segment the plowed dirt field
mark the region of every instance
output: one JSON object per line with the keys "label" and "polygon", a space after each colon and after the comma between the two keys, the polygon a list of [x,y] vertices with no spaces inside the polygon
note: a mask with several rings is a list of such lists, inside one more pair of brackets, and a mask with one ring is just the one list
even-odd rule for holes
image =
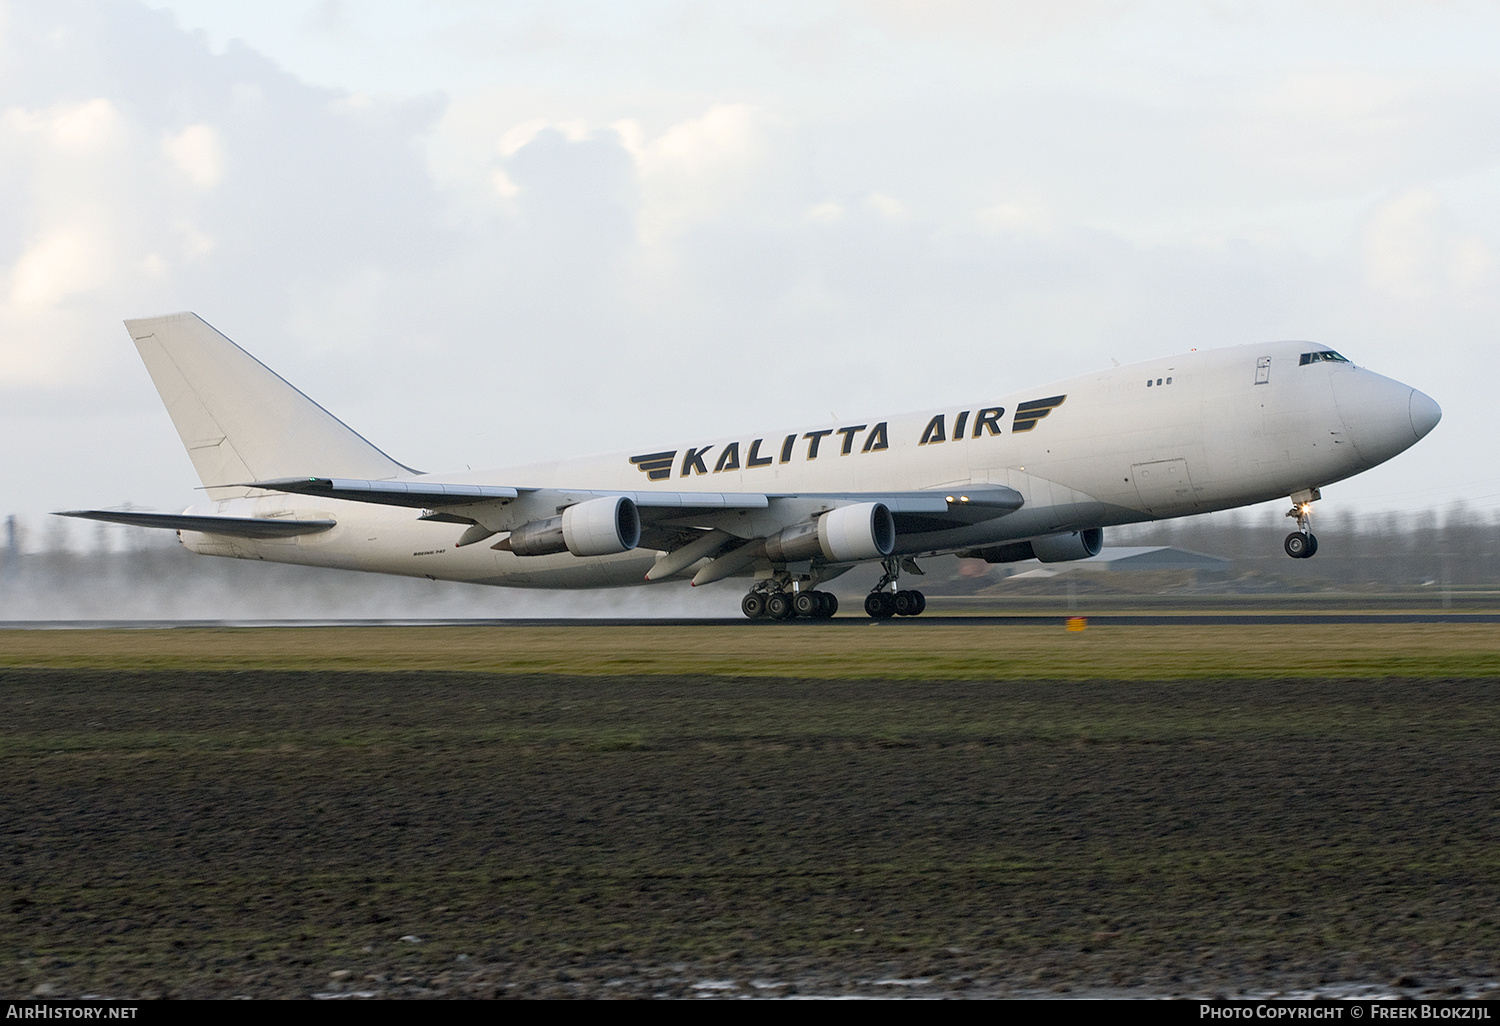
{"label": "plowed dirt field", "polygon": [[1212,679],[846,680],[829,664],[808,677],[353,669],[130,668],[126,666],[0,668],[0,881],[0,990],[9,996],[562,996],[1055,993],[1220,994],[1362,981],[1432,990],[1485,987],[1500,957],[1500,683],[1494,676],[1237,677],[1223,668]]}

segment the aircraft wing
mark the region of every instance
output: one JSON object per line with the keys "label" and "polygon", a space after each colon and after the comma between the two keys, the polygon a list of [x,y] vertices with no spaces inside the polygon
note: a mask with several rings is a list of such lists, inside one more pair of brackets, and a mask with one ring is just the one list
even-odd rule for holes
{"label": "aircraft wing", "polygon": [[77,510],[57,513],[58,515],[151,528],[192,531],[211,534],[260,539],[282,538],[327,531],[337,524],[332,519],[298,520],[287,518],[252,518],[99,510]]}
{"label": "aircraft wing", "polygon": [[[539,546],[538,537],[566,538],[564,510],[594,500],[628,500],[635,526],[602,548],[574,554],[601,555],[637,546],[662,552],[646,579],[653,580],[679,573],[702,561],[709,561],[692,579],[698,585],[736,573],[774,551],[776,559],[805,558],[808,539],[818,545],[823,516],[843,507],[868,506],[872,517],[885,517],[886,531],[919,533],[962,527],[1003,516],[1021,507],[1025,498],[1011,487],[979,485],[956,491],[937,490],[776,494],[758,493],[579,490],[419,480],[382,480],[298,477],[255,481],[233,486],[421,510],[420,519],[466,526],[453,544],[457,549],[486,540],[501,532],[512,532],[493,548],[510,549],[522,537],[532,556],[562,549]],[[337,524],[334,519],[297,520],[286,517],[253,518],[92,510],[59,514],[118,523],[259,539],[280,538],[329,530]],[[850,563],[873,557],[863,550],[851,549],[843,555],[827,550],[835,562]],[[616,501],[608,515],[613,521],[624,503]],[[787,555],[789,542],[801,555]],[[875,552],[890,552],[889,540]]]}
{"label": "aircraft wing", "polygon": [[[405,481],[301,477],[247,482],[241,486],[352,501],[432,510],[428,519],[495,525],[541,514],[554,515],[557,509],[596,497],[625,496],[640,509],[643,525],[716,527],[714,514],[782,508],[782,516],[758,517],[754,520],[802,519],[801,507],[813,512],[860,502],[881,502],[896,516],[950,519],[961,525],[999,517],[1021,507],[1025,501],[1017,490],[997,485],[978,485],[955,492],[938,490],[775,494],[767,493],[631,491],[543,488],[411,480]],[[510,516],[495,516],[502,508],[516,506]]]}
{"label": "aircraft wing", "polygon": [[513,532],[493,547],[511,549],[514,532],[551,523],[565,508],[604,498],[628,498],[638,519],[637,546],[666,553],[647,579],[671,575],[704,558],[714,561],[712,572],[702,571],[695,579],[697,584],[758,559],[765,541],[797,525],[808,525],[839,507],[877,503],[887,508],[896,533],[919,533],[959,528],[1004,516],[1025,504],[1022,494],[1006,486],[978,485],[959,491],[905,491],[778,494],[758,493],[583,490],[445,482],[432,479],[382,480],[300,477],[254,481],[244,487],[423,510],[420,519],[462,525],[466,528],[454,541],[456,549],[483,542],[501,532]]}

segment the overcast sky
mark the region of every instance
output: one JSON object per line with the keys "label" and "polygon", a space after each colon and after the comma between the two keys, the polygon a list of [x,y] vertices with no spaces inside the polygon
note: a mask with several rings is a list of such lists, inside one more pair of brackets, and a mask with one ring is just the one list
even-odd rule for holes
{"label": "overcast sky", "polygon": [[1497,328],[1500,324],[1500,4],[1316,0],[1299,3],[948,0],[772,3],[224,2],[217,0],[0,0],[0,514],[116,504],[176,509],[196,500],[197,480],[120,320],[186,309],[198,313],[403,463],[429,470],[490,466],[801,422],[968,402],[1107,366],[1191,349],[1283,338],[1311,338],[1432,395],[1445,409],[1440,428],[1403,457],[1325,492],[1325,509],[1411,510],[1458,501],[1500,507]]}

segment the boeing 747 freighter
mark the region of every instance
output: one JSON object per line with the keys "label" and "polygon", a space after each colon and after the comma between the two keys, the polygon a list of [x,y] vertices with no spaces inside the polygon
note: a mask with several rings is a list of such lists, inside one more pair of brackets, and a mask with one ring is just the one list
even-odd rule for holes
{"label": "boeing 747 freighter", "polygon": [[879,563],[885,573],[864,602],[871,618],[922,613],[922,592],[900,588],[899,578],[920,556],[946,553],[998,562],[1075,560],[1099,553],[1105,527],[1238,507],[1289,496],[1297,527],[1284,539],[1287,556],[1307,559],[1318,551],[1308,513],[1321,488],[1374,467],[1414,444],[1437,425],[1442,411],[1427,394],[1363,368],[1321,344],[1291,341],[1200,351],[1107,370],[1040,387],[992,392],[947,408],[708,439],[688,432],[650,448],[479,472],[425,474],[393,460],[191,312],[125,322],[210,499],[179,514],[94,510],[63,515],[173,530],[196,553],[518,587],[579,588],[747,579],[742,609],[750,618],[829,617],[838,601],[818,586],[863,562]]}

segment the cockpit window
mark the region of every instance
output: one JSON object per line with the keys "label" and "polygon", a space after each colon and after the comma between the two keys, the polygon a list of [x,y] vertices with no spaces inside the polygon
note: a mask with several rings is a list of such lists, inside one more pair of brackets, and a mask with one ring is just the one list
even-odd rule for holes
{"label": "cockpit window", "polygon": [[1331,362],[1350,363],[1345,357],[1333,351],[1317,351],[1301,354],[1300,365],[1306,365],[1318,362]]}

